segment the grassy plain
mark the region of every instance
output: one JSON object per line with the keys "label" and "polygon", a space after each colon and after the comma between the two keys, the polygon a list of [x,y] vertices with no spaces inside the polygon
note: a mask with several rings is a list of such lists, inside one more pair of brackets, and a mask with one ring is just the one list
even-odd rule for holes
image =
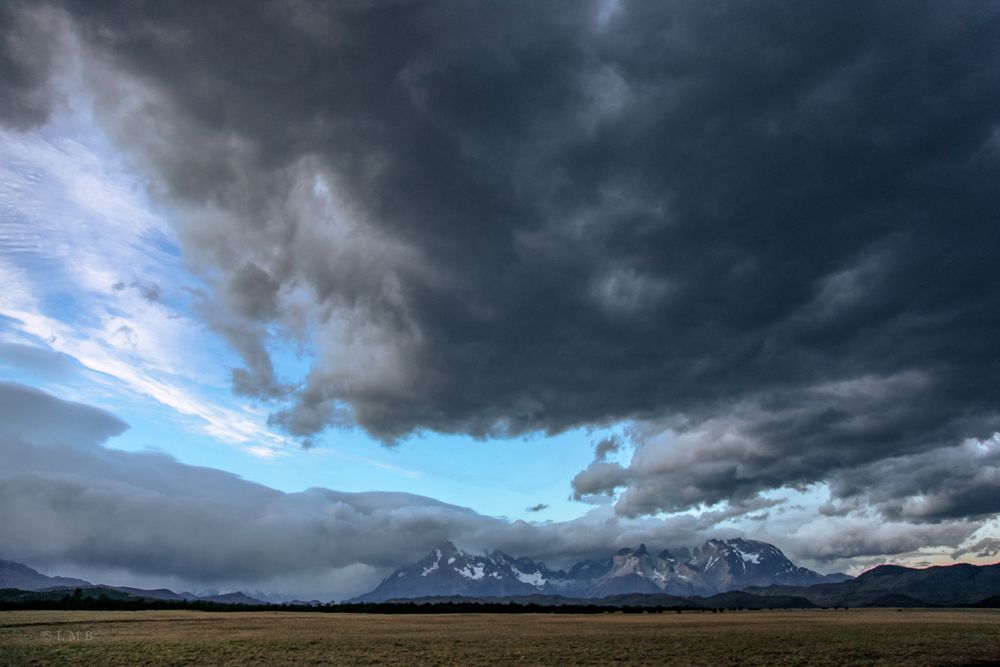
{"label": "grassy plain", "polygon": [[379,615],[259,612],[118,612],[50,611],[0,612],[0,665],[86,664],[91,665],[345,664],[508,665],[573,664],[702,665],[977,665],[1000,664],[1000,610],[892,610],[767,611],[647,615],[473,614],[437,615]]}

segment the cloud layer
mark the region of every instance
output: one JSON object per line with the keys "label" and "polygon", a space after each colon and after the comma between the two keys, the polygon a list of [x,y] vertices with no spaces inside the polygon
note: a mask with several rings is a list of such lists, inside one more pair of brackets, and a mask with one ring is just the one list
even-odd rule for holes
{"label": "cloud layer", "polygon": [[[644,542],[665,547],[692,546],[711,536],[747,534],[728,520],[782,503],[760,500],[726,510],[656,519],[625,519],[602,507],[574,521],[533,523],[495,518],[430,498],[402,493],[345,493],[318,487],[298,493],[284,493],[216,469],[186,465],[160,452],[128,452],[104,447],[103,442],[126,428],[119,419],[95,408],[65,401],[21,385],[2,383],[0,387],[0,522],[4,527],[4,557],[116,584],[255,589],[308,597],[344,597],[369,590],[395,566],[413,560],[448,538],[474,550],[500,549],[562,565],[587,557],[604,557],[618,547]],[[804,524],[801,516],[795,526],[777,538],[755,528],[754,536],[776,542],[792,556],[820,564],[821,569],[851,564],[851,558],[906,552],[933,545],[957,549],[980,525],[958,520],[924,528],[857,519],[824,518],[820,525]],[[965,550],[984,551],[991,542],[986,540]]]}
{"label": "cloud layer", "polygon": [[449,538],[473,549],[505,548],[512,553],[567,559],[598,554],[617,546],[641,541],[697,543],[714,523],[711,517],[624,523],[609,514],[556,524],[537,524],[493,518],[425,497],[401,493],[345,493],[318,487],[299,493],[283,493],[216,469],[186,465],[161,452],[124,452],[104,447],[103,442],[124,430],[126,424],[102,410],[65,401],[21,385],[0,383],[0,451],[5,465],[0,473],[0,516],[5,538],[3,557],[23,560],[37,566],[71,567],[99,573],[121,573],[152,585],[167,579],[198,586],[256,587],[310,596],[356,594],[373,587],[386,570],[419,556]]}

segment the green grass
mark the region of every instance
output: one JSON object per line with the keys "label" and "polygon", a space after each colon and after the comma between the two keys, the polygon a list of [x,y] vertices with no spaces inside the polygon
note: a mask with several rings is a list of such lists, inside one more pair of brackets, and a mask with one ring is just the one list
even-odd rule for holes
{"label": "green grass", "polygon": [[91,664],[95,665],[340,664],[530,664],[606,664],[611,663],[701,665],[962,665],[1000,662],[1000,610],[915,610],[770,611],[647,615],[614,614],[591,616],[549,614],[499,615],[480,614],[411,616],[256,612],[130,612],[40,611],[0,613],[0,665]]}

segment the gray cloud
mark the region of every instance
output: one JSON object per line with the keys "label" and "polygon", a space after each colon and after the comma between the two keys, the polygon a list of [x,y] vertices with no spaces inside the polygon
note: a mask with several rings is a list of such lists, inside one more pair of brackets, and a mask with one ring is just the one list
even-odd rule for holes
{"label": "gray cloud", "polygon": [[609,453],[617,452],[621,449],[621,444],[617,436],[613,436],[600,440],[595,446],[595,460],[602,461],[606,459]]}
{"label": "gray cloud", "polygon": [[910,521],[937,521],[964,517],[983,518],[1000,513],[1000,437],[995,436],[989,440],[965,442],[961,445],[937,449],[924,453],[885,459],[849,472],[834,474],[830,480],[831,494],[853,506],[872,505],[889,518],[903,518]]}
{"label": "gray cloud", "polygon": [[985,538],[973,544],[957,550],[952,553],[952,558],[957,559],[970,553],[980,557],[988,558],[997,556],[1000,552],[1000,539],[992,538]]}
{"label": "gray cloud", "polygon": [[159,302],[162,296],[162,289],[158,283],[154,282],[146,282],[134,281],[128,284],[122,280],[118,280],[111,285],[111,289],[116,292],[120,292],[124,290],[128,287],[134,288],[143,299],[152,304]]}
{"label": "gray cloud", "polygon": [[36,377],[61,377],[78,373],[84,368],[72,357],[45,347],[15,343],[0,343],[0,366],[31,372]]}
{"label": "gray cloud", "polygon": [[539,503],[535,505],[527,508],[526,507],[526,511],[531,512],[541,512],[549,507],[547,504]]}
{"label": "gray cloud", "polygon": [[[933,404],[938,392],[928,378],[917,373],[885,378],[872,377],[801,388],[792,396],[774,392],[752,404],[734,406],[728,416],[699,421],[676,419],[635,423],[629,434],[636,447],[629,465],[605,461],[600,455],[571,482],[577,497],[625,489],[616,504],[617,511],[627,516],[688,509],[703,503],[737,502],[769,489],[828,481],[841,505],[820,508],[826,514],[844,513],[872,503],[888,517],[930,521],[937,518],[982,517],[1000,511],[996,439],[954,446],[966,431],[991,433],[998,425],[993,414],[953,417],[946,412],[953,408]],[[918,509],[909,498],[933,492],[937,495],[923,499]]]}
{"label": "gray cloud", "polygon": [[837,563],[839,568],[845,563],[888,554],[903,554],[915,552],[923,548],[958,544],[970,537],[980,525],[974,522],[963,521],[917,526],[905,523],[896,523],[867,519],[831,519],[814,523],[790,538],[788,548],[803,557],[816,562]]}
{"label": "gray cloud", "polygon": [[150,303],[155,303],[159,301],[162,295],[161,287],[155,281],[150,283],[136,283],[134,285],[139,292],[143,299]]}
{"label": "gray cloud", "polygon": [[127,424],[116,417],[97,408],[61,400],[38,390],[17,383],[0,382],[0,437],[35,444],[44,444],[79,440],[92,443],[102,443],[112,436],[119,435],[127,429]]}
{"label": "gray cloud", "polygon": [[[806,484],[891,459],[921,456],[998,430],[1000,284],[994,267],[1000,115],[1000,13],[991,7],[923,2],[786,5],[621,3],[608,15],[601,3],[399,4],[260,3],[250,6],[66,2],[98,100],[98,118],[156,175],[175,210],[186,257],[212,281],[219,326],[247,364],[232,375],[237,391],[278,401],[271,422],[302,438],[352,420],[388,442],[422,429],[487,436],[634,419],[645,432],[628,467],[598,460],[573,482],[580,497],[625,487],[617,509],[628,516],[731,499],[740,505],[767,488]],[[45,66],[8,47],[0,61],[16,82],[4,117],[14,124],[37,121]],[[316,349],[312,370],[297,384],[275,376],[267,351],[269,330]],[[925,509],[924,519],[988,512],[991,477],[954,479],[975,485]]]}
{"label": "gray cloud", "polygon": [[248,262],[233,273],[228,288],[231,302],[237,312],[252,319],[268,319],[274,317],[277,311],[277,305],[276,300],[280,286],[270,275],[252,262]]}

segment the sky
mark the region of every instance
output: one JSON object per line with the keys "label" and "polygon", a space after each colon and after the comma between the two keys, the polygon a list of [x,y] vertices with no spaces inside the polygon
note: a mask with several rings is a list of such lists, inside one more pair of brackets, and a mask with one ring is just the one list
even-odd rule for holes
{"label": "sky", "polygon": [[857,573],[877,563],[993,562],[1000,553],[1000,224],[1000,10],[985,3],[393,2],[104,3],[6,0],[0,7],[0,557],[95,581],[199,590],[240,588],[329,600],[366,592],[391,570],[449,539],[470,550],[500,549],[557,566],[643,542],[656,547],[693,546],[710,537],[744,536],[771,542],[808,568]]}

